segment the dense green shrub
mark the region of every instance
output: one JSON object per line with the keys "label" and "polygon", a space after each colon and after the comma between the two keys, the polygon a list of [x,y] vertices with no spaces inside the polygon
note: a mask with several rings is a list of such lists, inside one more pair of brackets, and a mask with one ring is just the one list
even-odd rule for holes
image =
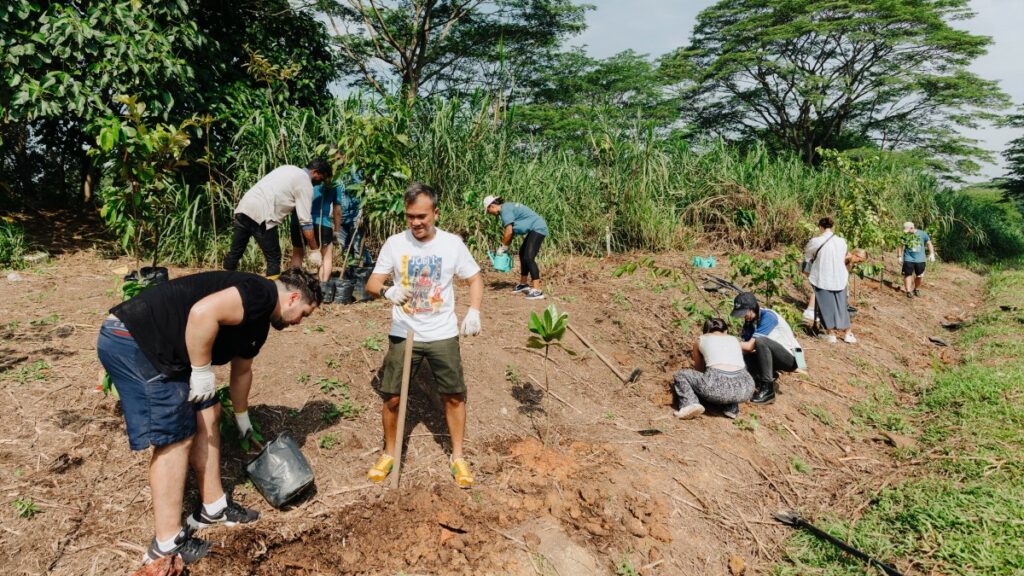
{"label": "dense green shrub", "polygon": [[19,269],[24,267],[25,263],[23,259],[26,248],[24,230],[20,225],[0,219],[0,269]]}

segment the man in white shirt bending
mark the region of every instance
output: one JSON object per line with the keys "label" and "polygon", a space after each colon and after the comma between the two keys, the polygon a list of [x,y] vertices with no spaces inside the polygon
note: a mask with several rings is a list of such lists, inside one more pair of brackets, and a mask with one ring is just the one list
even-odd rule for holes
{"label": "man in white shirt bending", "polygon": [[[451,442],[450,471],[458,486],[468,489],[474,480],[463,454],[463,443],[466,415],[466,391],[461,362],[453,280],[455,276],[469,281],[470,305],[460,326],[463,337],[480,333],[480,310],[483,294],[483,282],[479,267],[460,237],[434,227],[438,213],[436,192],[427,185],[414,183],[407,188],[404,201],[408,230],[388,238],[381,250],[374,270],[367,283],[366,291],[373,296],[387,298],[393,305],[389,349],[384,361],[380,392],[383,398],[382,421],[385,434],[385,451],[368,473],[370,481],[381,482],[390,474],[394,462],[405,339],[409,330],[414,331],[413,371],[425,357],[429,363],[444,406]],[[390,277],[394,284],[385,290],[384,283]]]}
{"label": "man in white shirt bending", "polygon": [[223,264],[225,270],[236,270],[251,237],[255,238],[266,259],[266,276],[275,277],[280,273],[281,251],[278,236],[278,226],[295,210],[304,237],[311,250],[310,261],[315,267],[319,267],[321,258],[318,245],[314,237],[311,211],[313,195],[313,186],[331,178],[332,174],[331,164],[322,159],[313,159],[305,169],[290,165],[280,166],[266,175],[245,193],[235,210],[231,245]]}

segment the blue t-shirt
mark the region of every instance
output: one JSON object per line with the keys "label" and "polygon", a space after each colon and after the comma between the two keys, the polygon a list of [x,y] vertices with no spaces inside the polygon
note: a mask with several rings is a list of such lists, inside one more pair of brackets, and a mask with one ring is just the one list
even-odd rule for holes
{"label": "blue t-shirt", "polygon": [[536,232],[545,236],[549,234],[548,228],[545,220],[535,212],[523,204],[515,202],[509,202],[501,205],[500,210],[500,215],[503,227],[512,224],[514,234],[524,235],[532,231]]}
{"label": "blue t-shirt", "polygon": [[342,176],[339,186],[340,195],[338,200],[341,207],[342,216],[341,217],[342,224],[347,225],[353,224],[358,214],[360,208],[361,202],[360,198],[356,196],[354,187],[363,182],[362,174],[358,171],[354,169]]}
{"label": "blue t-shirt", "polygon": [[313,196],[311,212],[312,217],[312,221],[314,225],[333,229],[331,214],[334,205],[338,202],[337,197],[336,186],[332,185],[317,184],[313,188]]}
{"label": "blue t-shirt", "polygon": [[903,234],[903,245],[904,249],[903,258],[903,262],[922,263],[926,262],[926,244],[930,241],[930,237],[928,233],[921,230],[916,230],[912,233]]}
{"label": "blue t-shirt", "polygon": [[761,337],[770,337],[771,333],[779,324],[779,317],[777,313],[772,310],[765,308],[760,308],[760,318],[755,322],[751,322],[745,323],[741,333],[741,340],[745,342],[752,338]]}

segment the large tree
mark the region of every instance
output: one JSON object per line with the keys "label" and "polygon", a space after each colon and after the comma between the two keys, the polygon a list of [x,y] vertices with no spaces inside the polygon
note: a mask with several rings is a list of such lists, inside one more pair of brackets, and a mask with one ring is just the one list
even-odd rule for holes
{"label": "large tree", "polygon": [[[1008,148],[1003,152],[1003,156],[1006,161],[1008,172],[1003,186],[1006,198],[1014,202],[1020,211],[1024,213],[1024,135],[1010,142]],[[1024,128],[1024,106],[1022,106],[1018,113],[1007,118],[1006,123],[1010,127]]]}
{"label": "large tree", "polygon": [[664,65],[686,83],[683,105],[700,128],[725,135],[760,138],[797,152],[808,164],[818,161],[817,148],[849,148],[869,145],[883,149],[924,149],[942,161],[945,171],[973,173],[990,155],[958,132],[959,128],[976,126],[1008,101],[997,85],[970,72],[967,66],[985,52],[991,38],[971,34],[951,25],[972,16],[968,0],[722,0],[699,14],[690,45],[665,58]]}
{"label": "large tree", "polygon": [[517,105],[513,117],[519,129],[557,147],[579,148],[590,146],[589,136],[596,132],[623,133],[652,128],[665,128],[678,118],[675,103],[667,98],[664,79],[659,76],[655,64],[644,55],[628,50],[605,59],[593,59],[579,49],[557,54],[538,74],[524,80],[521,90],[522,103]]}
{"label": "large tree", "polygon": [[497,77],[514,78],[532,74],[538,62],[558,47],[565,38],[584,29],[584,14],[587,7],[566,0],[320,0],[319,5],[331,21],[345,67],[355,85],[371,88],[382,95],[398,93],[411,100],[424,93],[470,91],[482,85],[490,87]]}
{"label": "large tree", "polygon": [[81,185],[87,196],[96,185],[97,168],[85,152],[95,143],[97,121],[119,116],[123,109],[116,97],[129,94],[145,105],[146,115],[175,123],[194,114],[212,114],[214,135],[233,134],[233,127],[259,106],[267,105],[266,85],[244,68],[254,53],[297,70],[277,93],[289,102],[308,106],[329,98],[327,87],[337,74],[335,56],[329,46],[325,27],[312,12],[293,9],[287,0],[240,0],[232,3],[215,0],[144,2],[140,0],[85,0],[63,1],[15,0],[0,5],[0,183],[0,191],[15,198],[67,197]]}

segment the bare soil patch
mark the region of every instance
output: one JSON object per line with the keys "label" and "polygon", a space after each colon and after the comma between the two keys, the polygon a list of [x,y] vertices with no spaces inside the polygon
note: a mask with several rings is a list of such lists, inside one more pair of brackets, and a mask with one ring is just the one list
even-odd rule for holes
{"label": "bare soil patch", "polygon": [[[509,293],[507,276],[487,272],[482,336],[463,340],[463,357],[469,389],[468,454],[478,481],[471,491],[455,489],[446,466],[447,430],[425,368],[412,388],[401,495],[365,483],[365,472],[380,450],[379,398],[372,388],[386,349],[390,310],[381,303],[326,307],[295,329],[272,334],[254,366],[253,415],[269,438],[287,429],[303,448],[316,473],[316,491],[287,511],[272,510],[243,476],[244,453],[232,446],[224,457],[225,481],[237,500],[263,512],[255,528],[211,531],[217,550],[193,570],[193,574],[611,574],[624,559],[641,574],[727,573],[731,556],[742,558],[749,573],[760,573],[777,558],[788,531],[771,521],[770,512],[791,506],[809,514],[827,508],[856,514],[871,504],[864,494],[900,476],[889,454],[896,449],[874,429],[851,421],[851,408],[882,389],[900,399],[929,373],[933,361],[958,362],[958,351],[930,343],[948,317],[969,319],[982,296],[980,277],[948,264],[931,268],[923,298],[911,300],[872,281],[859,281],[852,299],[858,345],[829,345],[801,334],[810,368],[809,376],[785,375],[777,402],[768,407],[743,406],[739,422],[711,413],[690,422],[671,418],[670,374],[689,364],[687,351],[698,326],[686,323],[680,303],[705,300],[687,281],[672,286],[641,272],[616,278],[610,273],[632,256],[604,260],[570,257],[547,263],[549,301],[531,302]],[[117,269],[130,264],[86,251],[64,254],[39,269],[22,272],[22,282],[0,281],[0,393],[6,405],[0,428],[0,571],[4,574],[127,574],[136,568],[151,535],[151,504],[146,478],[147,455],[129,451],[117,403],[96,391],[101,373],[94,346],[98,327],[116,298]],[[553,395],[544,394],[544,358],[525,347],[528,315],[552,302],[569,313],[572,324],[626,372],[639,365],[644,371],[637,385],[625,386],[571,334],[564,340],[579,356],[553,350],[548,368]],[[32,517],[20,518],[11,503],[30,498],[40,510]],[[691,254],[657,255],[659,266],[680,267]],[[195,488],[190,487],[186,508],[194,506]],[[346,402],[354,411],[334,417]],[[460,315],[468,296],[460,287]]]}

